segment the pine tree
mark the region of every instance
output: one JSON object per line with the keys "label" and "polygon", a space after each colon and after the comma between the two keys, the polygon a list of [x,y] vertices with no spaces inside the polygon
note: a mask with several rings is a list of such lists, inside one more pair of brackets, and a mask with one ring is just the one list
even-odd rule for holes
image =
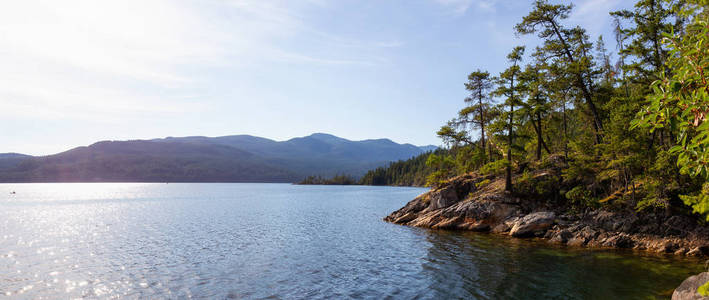
{"label": "pine tree", "polygon": [[518,78],[521,71],[520,64],[523,58],[525,47],[521,46],[517,46],[507,56],[508,62],[512,65],[502,72],[497,79],[497,88],[494,93],[498,96],[506,97],[503,105],[509,108],[504,116],[507,120],[507,160],[505,186],[505,191],[512,192],[512,151],[514,139],[513,136],[515,112],[515,107],[519,107],[522,103],[519,94]]}
{"label": "pine tree", "polygon": [[[469,105],[459,112],[459,116],[473,125],[473,128],[480,130],[480,148],[484,155],[487,147],[485,132],[485,128],[490,121],[489,113],[491,105],[490,91],[493,86],[492,78],[488,72],[477,69],[468,76],[468,81],[464,87],[471,93],[470,97],[465,100]],[[487,155],[488,159],[491,157],[492,151],[490,147]]]}
{"label": "pine tree", "polygon": [[578,27],[570,29],[564,28],[560,22],[568,17],[572,9],[572,5],[553,5],[544,0],[535,0],[534,8],[515,28],[519,34],[531,34],[535,33],[544,40],[544,50],[548,53],[547,57],[563,57],[564,61],[558,60],[565,64],[566,72],[573,75],[573,84],[581,93],[592,114],[593,123],[597,144],[602,141],[603,124],[600,112],[594,100],[592,89],[587,77],[589,67],[584,42],[584,30]]}

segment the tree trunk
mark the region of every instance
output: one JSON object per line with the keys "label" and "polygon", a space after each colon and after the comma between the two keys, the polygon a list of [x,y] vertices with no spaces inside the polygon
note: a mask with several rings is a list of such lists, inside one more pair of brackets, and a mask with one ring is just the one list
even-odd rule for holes
{"label": "tree trunk", "polygon": [[[661,35],[659,27],[661,21],[657,15],[656,7],[656,1],[651,0],[649,5],[651,14],[650,19],[652,31],[652,42],[654,50],[653,57],[654,61],[655,71],[656,72],[662,69],[664,57],[663,59],[660,46]],[[669,68],[665,68],[664,73],[666,75],[668,75]]]}
{"label": "tree trunk", "polygon": [[542,146],[548,154],[552,154],[549,149],[544,140],[543,136],[542,125],[541,115],[538,111],[536,114],[536,121],[535,119],[535,115],[532,115],[532,119],[531,123],[537,135],[537,143],[536,156],[536,160],[541,160],[541,154]]}
{"label": "tree trunk", "polygon": [[512,134],[514,106],[514,75],[513,75],[510,82],[510,109],[509,113],[508,134],[508,143],[507,156],[508,164],[506,167],[505,191],[512,192],[512,150],[513,138]]}
{"label": "tree trunk", "polygon": [[[488,147],[488,152],[489,156],[488,161],[492,161],[494,160],[493,155],[493,149],[492,142],[489,141],[487,145]],[[489,133],[488,136],[490,136]]]}
{"label": "tree trunk", "polygon": [[[479,109],[480,120],[481,134],[481,148],[483,152],[483,155],[485,155],[485,150],[486,146],[485,139],[485,124],[483,112],[482,99],[482,91],[478,89]],[[486,157],[485,162],[489,161],[489,157]]]}
{"label": "tree trunk", "polygon": [[566,95],[564,95],[563,103],[562,108],[563,106],[563,121],[564,141],[564,152],[565,160],[568,161],[568,144],[567,125],[566,104]]}
{"label": "tree trunk", "polygon": [[538,124],[536,127],[538,128],[537,133],[537,141],[536,158],[537,160],[541,160],[542,145],[543,141],[541,127],[541,119],[540,114],[541,113],[537,112],[537,118]]}

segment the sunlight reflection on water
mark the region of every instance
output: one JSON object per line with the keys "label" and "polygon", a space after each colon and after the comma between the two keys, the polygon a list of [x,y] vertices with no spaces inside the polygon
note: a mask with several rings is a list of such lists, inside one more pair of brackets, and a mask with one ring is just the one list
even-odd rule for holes
{"label": "sunlight reflection on water", "polygon": [[112,183],[108,184],[0,184],[0,295],[24,298],[109,298],[121,296],[131,298],[267,298],[380,298],[388,296],[398,298],[550,298],[629,298],[659,295],[678,284],[686,276],[698,270],[696,262],[654,257],[634,257],[624,253],[564,249],[537,242],[508,239],[490,235],[416,229],[384,223],[381,218],[425,190],[416,188],[295,186],[280,184],[152,184]]}

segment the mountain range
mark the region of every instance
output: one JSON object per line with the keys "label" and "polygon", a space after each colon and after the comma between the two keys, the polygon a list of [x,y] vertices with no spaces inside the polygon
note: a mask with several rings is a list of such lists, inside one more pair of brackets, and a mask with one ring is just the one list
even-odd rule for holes
{"label": "mountain range", "polygon": [[387,139],[352,141],[321,132],[308,136],[279,141],[247,135],[236,135],[217,137],[192,136],[188,137],[170,137],[161,139],[118,141],[102,141],[49,156],[32,156],[15,153],[0,154],[0,182],[293,182],[310,175],[331,176],[338,174],[346,174],[358,177],[367,171],[394,161],[406,159],[437,148],[433,146],[420,147],[409,144],[399,144]]}

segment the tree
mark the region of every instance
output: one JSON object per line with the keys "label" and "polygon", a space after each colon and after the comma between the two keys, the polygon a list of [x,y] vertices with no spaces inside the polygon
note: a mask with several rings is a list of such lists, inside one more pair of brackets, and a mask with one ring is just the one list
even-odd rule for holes
{"label": "tree", "polygon": [[566,71],[573,75],[575,87],[580,91],[592,114],[593,122],[597,144],[602,141],[603,124],[600,113],[596,105],[591,91],[592,87],[585,77],[588,69],[588,60],[584,58],[584,50],[579,53],[575,53],[578,48],[584,49],[584,45],[574,45],[570,42],[583,42],[583,30],[579,28],[567,29],[562,26],[559,21],[568,18],[572,5],[554,5],[550,4],[545,0],[536,0],[534,3],[534,8],[528,15],[523,18],[523,21],[515,26],[516,29],[519,34],[531,34],[536,33],[540,38],[544,39],[544,49],[551,57],[565,57]]}
{"label": "tree", "polygon": [[474,143],[469,139],[467,131],[463,130],[459,131],[455,129],[460,126],[461,122],[455,119],[450,121],[445,125],[440,128],[437,134],[443,141],[447,145],[455,148],[464,145],[468,145]]}
{"label": "tree", "polygon": [[[661,72],[668,55],[668,49],[662,42],[663,33],[675,32],[681,30],[684,18],[679,18],[672,10],[672,1],[654,0],[640,0],[634,5],[635,9],[615,11],[610,13],[617,20],[616,34],[633,40],[627,46],[621,47],[619,53],[624,62],[623,68],[635,81],[647,86],[656,79]],[[630,21],[632,26],[624,29],[620,25],[620,20]],[[625,65],[625,61],[630,62]]]}
{"label": "tree", "polygon": [[513,129],[514,125],[515,107],[521,105],[519,97],[519,88],[516,81],[521,71],[519,64],[522,60],[525,50],[525,46],[517,46],[507,56],[508,61],[511,65],[498,76],[497,81],[497,88],[494,93],[498,96],[503,96],[506,98],[503,105],[509,107],[509,109],[505,116],[508,120],[507,125],[507,157],[508,163],[506,168],[505,191],[512,192],[512,165]]}
{"label": "tree", "polygon": [[[559,186],[556,195],[562,195],[574,205],[599,206],[609,203],[639,210],[652,209],[654,214],[664,207],[666,215],[686,212],[688,206],[709,218],[709,91],[707,74],[709,69],[709,24],[707,20],[708,0],[638,0],[635,9],[613,13],[618,54],[608,52],[603,37],[591,38],[583,28],[563,25],[573,6],[550,4],[548,0],[535,0],[531,11],[516,27],[518,34],[536,34],[544,41],[532,55],[534,61],[528,66],[520,66],[525,47],[516,47],[508,57],[509,67],[492,80],[485,71],[477,70],[470,75],[465,87],[470,93],[463,110],[437,133],[450,147],[446,156],[434,157],[431,162],[438,171],[430,182],[440,184],[444,177],[471,171],[486,175],[505,176],[505,191],[512,192],[512,167],[523,173],[514,184],[514,193],[529,193],[527,182],[538,170],[556,177],[553,184]],[[481,81],[489,79],[494,83],[494,90],[486,97],[487,86]],[[495,154],[505,159],[485,163],[485,151],[490,158]],[[481,131],[480,139],[470,137],[469,132]],[[547,160],[541,161],[543,150],[550,154]],[[491,99],[498,99],[504,102],[493,106]]]}
{"label": "tree", "polygon": [[426,186],[437,188],[444,184],[446,179],[450,178],[454,174],[453,169],[455,165],[455,162],[451,156],[446,154],[442,155],[438,155],[435,153],[431,153],[428,157],[425,165],[435,170],[427,176]]}
{"label": "tree", "polygon": [[[467,83],[465,83],[465,88],[471,93],[471,97],[466,98],[466,102],[470,105],[459,112],[460,117],[467,119],[470,115],[477,114],[477,118],[471,118],[470,121],[473,125],[474,128],[480,128],[480,146],[484,155],[487,145],[485,135],[485,127],[490,121],[488,114],[491,105],[491,101],[489,96],[489,92],[493,85],[489,72],[478,69],[470,74],[469,74]],[[491,157],[492,152],[490,148],[488,152],[488,158]]]}
{"label": "tree", "polygon": [[602,35],[597,38],[596,47],[597,59],[600,63],[601,68],[600,72],[602,75],[603,86],[604,85],[612,86],[614,83],[616,70],[614,68],[611,62],[611,58],[605,45],[605,42]]}
{"label": "tree", "polygon": [[665,66],[672,71],[671,76],[666,76],[667,72],[661,72],[656,76],[660,77],[652,85],[653,93],[648,96],[648,105],[639,112],[633,123],[633,127],[647,127],[652,130],[665,129],[678,132],[675,141],[677,145],[671,148],[670,152],[678,157],[677,163],[682,173],[704,178],[704,185],[701,191],[680,197],[686,204],[692,206],[695,212],[705,215],[709,214],[709,52],[709,16],[706,0],[693,0],[688,7],[681,11],[681,15],[692,19],[692,23],[685,28],[684,33],[669,34],[664,40],[664,44],[670,49]]}
{"label": "tree", "polygon": [[543,139],[543,127],[542,116],[547,113],[548,109],[545,76],[543,72],[544,67],[542,61],[538,61],[534,64],[528,65],[520,75],[520,85],[524,90],[527,95],[527,100],[524,104],[524,110],[530,121],[536,136],[536,150],[535,155],[536,159],[540,161],[543,147],[550,155],[551,151]]}
{"label": "tree", "polygon": [[[622,66],[624,77],[626,73],[638,90],[644,95],[651,92],[649,88],[653,81],[658,80],[660,73],[669,76],[670,69],[665,67],[665,62],[669,54],[667,45],[662,44],[663,33],[677,32],[681,31],[685,22],[685,18],[675,13],[672,7],[676,5],[681,6],[681,2],[672,4],[676,1],[656,0],[640,0],[635,5],[633,10],[625,10],[615,11],[610,13],[618,22],[625,21],[630,23],[628,27],[623,29],[618,25],[617,34],[631,40],[629,44],[620,49],[619,54],[623,62]],[[674,133],[663,127],[652,131],[652,136],[649,147],[656,143],[656,138],[659,137],[659,144],[666,145],[665,150],[673,145]],[[637,101],[644,102],[644,97],[632,97],[630,93],[626,93],[627,101]]]}

